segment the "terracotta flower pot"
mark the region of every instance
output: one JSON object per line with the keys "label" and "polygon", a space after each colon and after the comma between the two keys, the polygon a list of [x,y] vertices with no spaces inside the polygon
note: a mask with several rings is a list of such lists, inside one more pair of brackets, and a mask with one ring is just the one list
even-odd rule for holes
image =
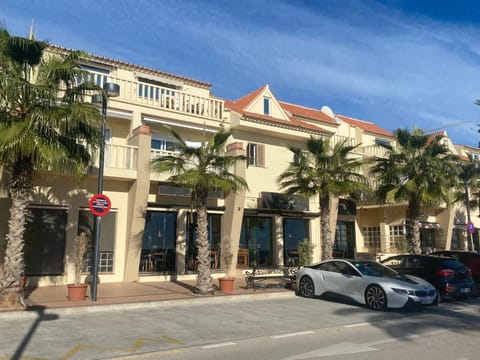
{"label": "terracotta flower pot", "polygon": [[236,279],[232,278],[219,278],[219,288],[221,292],[228,293],[233,293],[234,281]]}
{"label": "terracotta flower pot", "polygon": [[82,301],[86,299],[86,295],[88,284],[69,284],[67,285],[68,291],[68,297],[70,301]]}

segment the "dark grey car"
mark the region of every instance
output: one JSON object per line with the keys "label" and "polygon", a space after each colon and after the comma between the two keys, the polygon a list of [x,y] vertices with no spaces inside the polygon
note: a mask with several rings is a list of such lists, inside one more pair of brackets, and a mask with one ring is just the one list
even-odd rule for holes
{"label": "dark grey car", "polygon": [[469,268],[454,259],[447,257],[428,255],[403,254],[390,257],[380,262],[390,267],[401,273],[413,275],[425,279],[436,287],[441,297],[447,299],[459,299],[463,300],[469,298],[472,294],[474,290],[474,283]]}

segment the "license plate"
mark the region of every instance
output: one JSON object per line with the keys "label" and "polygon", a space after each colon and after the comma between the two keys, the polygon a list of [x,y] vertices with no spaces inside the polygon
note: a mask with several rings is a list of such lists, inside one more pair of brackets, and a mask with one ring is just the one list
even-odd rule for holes
{"label": "license plate", "polygon": [[462,293],[469,293],[471,292],[471,288],[461,288],[460,291]]}

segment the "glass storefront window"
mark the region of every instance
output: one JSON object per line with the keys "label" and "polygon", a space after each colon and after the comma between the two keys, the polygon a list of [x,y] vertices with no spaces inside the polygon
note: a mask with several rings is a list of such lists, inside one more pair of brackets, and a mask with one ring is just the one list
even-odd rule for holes
{"label": "glass storefront window", "polygon": [[454,228],[452,232],[451,249],[452,250],[462,250],[469,247],[465,247],[467,240],[467,234],[466,230],[458,228]]}
{"label": "glass storefront window", "polygon": [[273,262],[272,243],[273,235],[272,218],[268,217],[244,216],[242,226],[240,241],[240,249],[249,249],[248,266],[269,267],[273,266]]}
{"label": "glass storefront window", "polygon": [[[217,269],[221,267],[220,260],[221,222],[221,214],[208,214],[208,237],[210,245],[210,259],[211,269]],[[186,271],[197,271],[197,256],[196,233],[196,214],[187,214],[187,234]]]}
{"label": "glass storefront window", "polygon": [[24,235],[25,243],[24,249],[25,269],[25,275],[30,276],[36,276],[59,275],[63,274],[64,270],[65,242],[66,233],[67,213],[67,209],[51,208],[43,208],[31,207],[27,209],[26,222],[26,226]]}
{"label": "glass storefront window", "polygon": [[308,239],[308,224],[309,224],[308,220],[300,219],[294,219],[284,218],[283,223],[284,249],[284,264],[287,266],[299,266],[299,255],[298,247],[299,243],[305,239]]}
{"label": "glass storefront window", "polygon": [[420,238],[422,253],[427,254],[431,253],[431,252],[436,250],[435,231],[435,229],[420,229]]}
{"label": "glass storefront window", "polygon": [[176,212],[147,211],[145,227],[142,242],[142,249],[139,272],[175,272],[176,262],[176,220],[177,216]]}
{"label": "glass storefront window", "polygon": [[[115,237],[116,231],[116,211],[110,211],[107,215],[102,216],[101,220],[99,246],[99,264],[98,269],[99,273],[110,273],[114,272]],[[90,239],[91,240],[90,249],[86,257],[85,268],[84,272],[92,272],[93,261],[94,223],[94,216],[89,209],[79,210],[78,229],[77,233],[85,232]]]}
{"label": "glass storefront window", "polygon": [[354,258],[355,236],[355,223],[348,221],[337,221],[336,227],[335,236],[333,247],[333,256],[339,258]]}

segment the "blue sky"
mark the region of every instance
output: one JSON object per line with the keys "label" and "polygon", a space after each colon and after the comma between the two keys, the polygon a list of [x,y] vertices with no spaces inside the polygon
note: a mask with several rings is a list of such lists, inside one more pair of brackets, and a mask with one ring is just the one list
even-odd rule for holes
{"label": "blue sky", "polygon": [[418,127],[425,130],[445,128],[454,143],[479,146],[480,107],[474,103],[480,96],[480,9],[474,0],[375,0],[262,0],[94,0],[61,1],[57,0],[1,0],[0,5],[0,20],[13,35],[27,35],[33,19],[36,37],[51,43],[149,67],[212,83],[212,92],[223,98],[234,100],[266,84],[280,100],[319,109],[324,105],[330,106],[334,112],[374,122],[387,130]]}

